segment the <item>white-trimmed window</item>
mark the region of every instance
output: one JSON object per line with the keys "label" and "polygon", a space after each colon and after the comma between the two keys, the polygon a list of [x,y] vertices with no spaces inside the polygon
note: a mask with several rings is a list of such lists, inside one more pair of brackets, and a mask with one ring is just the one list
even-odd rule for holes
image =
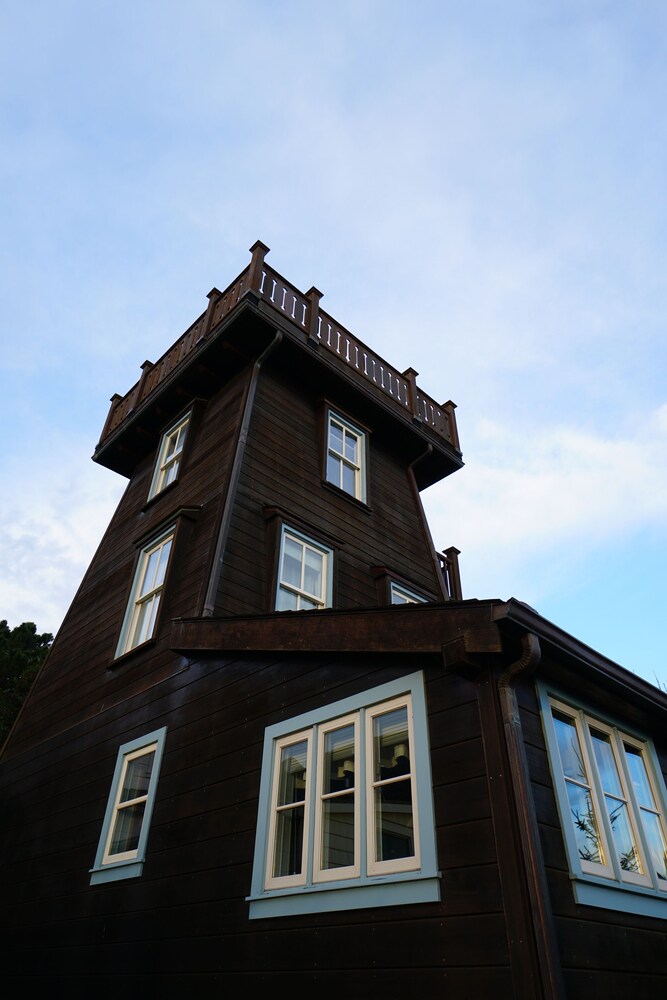
{"label": "white-trimmed window", "polygon": [[319,609],[332,606],[333,554],[332,550],[284,524],[281,530],[276,606],[276,611]]}
{"label": "white-trimmed window", "polygon": [[422,595],[392,580],[390,583],[390,599],[392,605],[403,604],[422,603],[426,603],[426,598]]}
{"label": "white-trimmed window", "polygon": [[326,480],[330,483],[362,502],[366,502],[366,433],[330,409],[327,418]]}
{"label": "white-trimmed window", "polygon": [[[654,912],[657,904],[667,918],[667,827],[663,784],[651,742],[556,696],[543,694],[543,714],[556,792],[571,870],[581,881],[579,889],[575,880],[575,895],[580,902],[641,912]],[[622,890],[605,896],[603,886]],[[628,890],[632,890],[638,895],[630,903]]]}
{"label": "white-trimmed window", "polygon": [[439,899],[437,880],[423,680],[419,673],[267,730],[266,736],[251,913],[255,916]]}
{"label": "white-trimmed window", "polygon": [[141,873],[163,749],[166,729],[162,729],[120,746],[96,858],[90,882],[95,883],[137,876]]}
{"label": "white-trimmed window", "polygon": [[163,434],[159,449],[149,492],[148,499],[152,498],[161,492],[178,477],[187,430],[190,417],[190,412],[182,417]]}
{"label": "white-trimmed window", "polygon": [[168,564],[176,528],[172,526],[144,548],[140,555],[115,657],[120,656],[151,638],[154,632]]}

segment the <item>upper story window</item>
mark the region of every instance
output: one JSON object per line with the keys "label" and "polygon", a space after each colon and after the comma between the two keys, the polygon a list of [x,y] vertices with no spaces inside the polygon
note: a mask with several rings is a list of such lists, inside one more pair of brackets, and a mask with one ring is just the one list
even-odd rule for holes
{"label": "upper story window", "polygon": [[367,495],[366,474],[366,433],[333,411],[329,409],[327,419],[326,480],[330,483],[362,502],[366,502]]}
{"label": "upper story window", "polygon": [[589,883],[575,892],[579,901],[637,912],[655,912],[656,903],[663,916],[667,917],[667,826],[665,814],[664,786],[650,742],[553,696],[543,695],[544,718],[552,768],[570,866],[574,876]]}
{"label": "upper story window", "polygon": [[426,603],[426,598],[422,595],[392,580],[390,586],[390,597],[392,605],[401,604],[422,603]]}
{"label": "upper story window", "polygon": [[153,637],[176,527],[172,526],[143,548],[139,558],[116,653],[116,657],[120,656]]}
{"label": "upper story window", "polygon": [[137,876],[141,873],[163,748],[166,729],[162,729],[120,747],[95,862],[92,872],[91,882],[95,883]]}
{"label": "upper story window", "polygon": [[415,674],[269,729],[266,736],[251,909],[253,916],[422,901],[438,898],[426,717],[422,674]]}
{"label": "upper story window", "polygon": [[190,419],[189,413],[182,417],[163,434],[159,449],[149,492],[148,499],[152,498],[161,492],[178,477],[187,430]]}
{"label": "upper story window", "polygon": [[290,527],[282,525],[277,588],[276,611],[314,609],[321,609],[332,605],[333,551]]}

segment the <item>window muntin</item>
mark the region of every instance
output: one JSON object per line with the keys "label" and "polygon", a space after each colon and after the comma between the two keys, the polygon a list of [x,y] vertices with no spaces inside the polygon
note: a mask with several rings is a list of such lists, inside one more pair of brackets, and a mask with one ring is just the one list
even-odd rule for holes
{"label": "window muntin", "polygon": [[[406,695],[388,703],[364,709],[275,741],[273,779],[265,888],[270,889],[358,878],[363,873],[372,876],[413,870],[419,867],[415,774],[410,769],[412,732],[410,695]],[[361,826],[365,829],[365,846],[362,846]],[[310,832],[310,816],[314,818],[312,836]],[[361,802],[366,806],[362,816]]]}
{"label": "window muntin", "polygon": [[160,445],[148,497],[149,500],[160,493],[178,477],[187,430],[190,417],[189,412],[163,434]]}
{"label": "window muntin", "polygon": [[281,536],[276,603],[276,611],[319,609],[331,606],[333,558],[332,550],[283,525]]}
{"label": "window muntin", "polygon": [[366,502],[366,434],[361,430],[334,412],[328,411],[327,427],[326,480],[330,483],[359,500]]}
{"label": "window muntin", "polygon": [[661,893],[667,892],[667,837],[664,810],[647,743],[552,697],[549,701],[549,715],[557,749],[556,783],[561,790],[561,808],[572,868],[586,875],[597,876],[628,888],[636,887]]}
{"label": "window muntin", "polygon": [[426,603],[425,597],[394,581],[390,581],[390,600],[392,605],[418,603]]}
{"label": "window muntin", "polygon": [[142,550],[137,567],[130,597],[116,653],[117,657],[136,647],[153,636],[175,532],[173,527]]}
{"label": "window muntin", "polygon": [[94,866],[91,870],[91,884],[99,883],[141,875],[166,734],[166,727],[122,745],[119,749]]}

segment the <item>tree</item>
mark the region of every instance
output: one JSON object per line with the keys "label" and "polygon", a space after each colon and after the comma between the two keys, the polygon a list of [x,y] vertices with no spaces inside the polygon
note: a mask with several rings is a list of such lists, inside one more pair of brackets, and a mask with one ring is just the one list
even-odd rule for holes
{"label": "tree", "polygon": [[6,620],[0,620],[0,748],[5,740],[53,640],[53,636],[49,633],[37,634],[35,623],[25,622],[10,630]]}

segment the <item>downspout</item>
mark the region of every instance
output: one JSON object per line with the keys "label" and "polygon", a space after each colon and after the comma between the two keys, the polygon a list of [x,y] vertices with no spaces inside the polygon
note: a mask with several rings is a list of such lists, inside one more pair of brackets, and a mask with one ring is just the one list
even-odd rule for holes
{"label": "downspout", "polygon": [[408,465],[408,474],[416,505],[420,516],[424,537],[434,565],[435,573],[443,602],[451,599],[447,591],[439,559],[434,546],[429,526],[425,514],[414,472],[414,467],[431,453],[433,449],[432,445],[428,444],[426,450]]}
{"label": "downspout", "polygon": [[214,558],[201,617],[213,617],[217,593],[221,576],[233,507],[240,470],[245,450],[257,383],[261,367],[266,359],[280,343],[283,335],[277,330],[274,339],[259,356],[254,363],[246,395],[243,415],[232,466],[227,486],[223,511],[219,528]]}
{"label": "downspout", "polygon": [[535,943],[544,999],[559,1000],[565,996],[550,903],[533,798],[529,791],[530,780],[516,692],[513,685],[518,677],[537,668],[541,658],[539,640],[535,634],[527,632],[521,637],[522,653],[519,659],[509,665],[497,680],[503,726],[516,808],[527,888],[531,906]]}

